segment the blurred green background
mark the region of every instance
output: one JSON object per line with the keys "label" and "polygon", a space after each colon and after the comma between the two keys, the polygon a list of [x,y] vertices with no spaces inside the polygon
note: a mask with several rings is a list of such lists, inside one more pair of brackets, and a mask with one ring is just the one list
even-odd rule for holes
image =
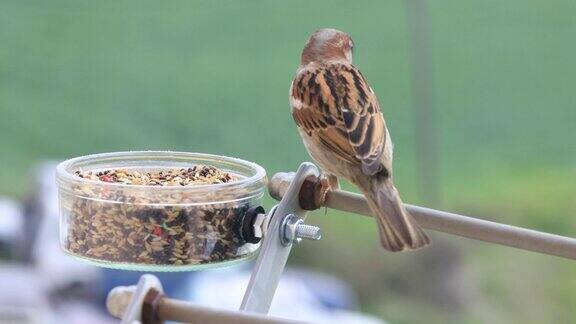
{"label": "blurred green background", "polygon": [[[170,1],[49,1],[1,0],[0,7],[0,195],[22,196],[29,184],[29,169],[43,158],[63,159],[90,153],[124,150],[155,149],[207,152],[240,157],[262,164],[270,175],[278,171],[295,170],[300,162],[308,159],[289,114],[288,88],[298,65],[300,51],[311,31],[323,27],[334,27],[350,33],[356,43],[355,61],[378,95],[395,143],[395,178],[405,201],[418,204],[427,199],[418,195],[415,128],[412,108],[406,3],[402,1]],[[569,0],[540,1],[430,0],[430,34],[437,114],[439,201],[432,207],[576,237],[576,4]],[[309,220],[323,225],[326,239],[299,247],[289,262],[331,273],[351,283],[359,293],[362,309],[395,323],[491,322],[514,323],[573,322],[576,311],[576,264],[570,261],[434,233],[435,246],[425,251],[394,256],[379,250],[374,225],[370,219],[331,211],[317,211]]]}

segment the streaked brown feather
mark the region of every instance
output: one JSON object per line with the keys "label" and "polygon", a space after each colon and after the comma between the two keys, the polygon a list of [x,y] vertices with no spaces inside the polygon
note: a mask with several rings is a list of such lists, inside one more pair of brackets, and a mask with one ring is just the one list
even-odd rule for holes
{"label": "streaked brown feather", "polygon": [[385,143],[386,127],[375,95],[360,72],[351,64],[333,63],[304,69],[298,73],[293,82],[291,91],[292,103],[292,115],[298,126],[309,136],[313,137],[328,149],[336,153],[341,159],[353,164],[359,164],[366,175],[373,175],[382,170],[383,166],[381,160]]}

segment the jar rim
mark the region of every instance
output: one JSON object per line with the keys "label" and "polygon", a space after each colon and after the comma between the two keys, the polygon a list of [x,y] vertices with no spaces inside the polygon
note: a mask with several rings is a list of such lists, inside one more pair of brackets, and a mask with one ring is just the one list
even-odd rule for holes
{"label": "jar rim", "polygon": [[[59,188],[66,183],[74,182],[88,185],[99,186],[105,186],[109,188],[128,189],[142,189],[151,190],[159,192],[167,192],[183,190],[189,191],[220,190],[253,185],[264,180],[266,173],[265,169],[256,163],[237,158],[219,155],[192,152],[149,150],[142,151],[124,151],[92,154],[77,157],[66,160],[58,164],[56,168],[56,177]],[[219,163],[225,163],[247,168],[254,172],[252,175],[246,176],[238,180],[224,183],[212,184],[196,184],[189,186],[154,186],[129,184],[106,182],[78,177],[72,173],[71,168],[81,163],[86,163],[86,164],[102,162],[109,160],[121,161],[121,158],[125,158],[127,162],[138,158],[148,158],[160,161],[165,157],[168,162],[169,158],[196,159],[202,159]]]}

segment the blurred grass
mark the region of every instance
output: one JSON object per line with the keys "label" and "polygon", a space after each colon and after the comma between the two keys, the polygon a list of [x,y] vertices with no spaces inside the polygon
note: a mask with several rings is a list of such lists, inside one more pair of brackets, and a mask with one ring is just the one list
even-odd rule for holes
{"label": "blurred grass", "polygon": [[[315,2],[297,1],[177,1],[161,4],[150,1],[26,1],[2,0],[0,16],[0,194],[22,196],[27,186],[27,171],[42,158],[61,159],[89,153],[120,150],[167,149],[216,153],[245,158],[262,164],[270,175],[280,170],[294,170],[306,156],[288,112],[287,91],[298,62],[299,53],[310,31],[330,25],[351,33],[357,46],[355,61],[378,94],[396,145],[395,177],[405,200],[416,204],[415,143],[411,107],[405,9],[402,1]],[[575,234],[576,150],[574,139],[576,123],[575,60],[576,6],[572,1],[465,1],[445,0],[430,2],[437,105],[439,116],[442,196],[445,209],[567,235]],[[434,280],[422,271],[419,283],[404,283],[414,293],[403,295],[394,290],[394,272],[432,254],[386,255],[378,249],[374,228],[370,219],[320,211],[311,218],[324,226],[326,240],[299,249],[290,262],[309,265],[345,278],[359,290],[364,308],[397,323],[420,322],[570,322],[576,300],[576,267],[569,261],[438,235],[434,238],[460,246],[465,277],[459,280],[470,295],[463,310],[455,311],[440,305],[423,290],[421,283]]]}

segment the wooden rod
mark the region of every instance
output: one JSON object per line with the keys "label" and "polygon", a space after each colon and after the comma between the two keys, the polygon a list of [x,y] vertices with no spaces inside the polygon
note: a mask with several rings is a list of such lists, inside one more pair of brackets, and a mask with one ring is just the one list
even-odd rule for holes
{"label": "wooden rod", "polygon": [[[423,228],[429,229],[468,238],[502,245],[576,260],[576,239],[514,226],[499,223],[428,208],[405,204],[405,206],[409,212]],[[373,216],[363,195],[340,190],[331,190],[326,192],[325,198],[321,206],[367,216]],[[279,173],[272,178],[269,184],[269,191],[272,197],[279,199],[283,196],[283,190],[291,180],[291,173]]]}
{"label": "wooden rod", "polygon": [[254,313],[235,311],[216,309],[204,306],[196,305],[192,303],[164,297],[158,302],[158,315],[161,320],[188,323],[219,324],[279,324],[302,323],[293,320],[277,318]]}

